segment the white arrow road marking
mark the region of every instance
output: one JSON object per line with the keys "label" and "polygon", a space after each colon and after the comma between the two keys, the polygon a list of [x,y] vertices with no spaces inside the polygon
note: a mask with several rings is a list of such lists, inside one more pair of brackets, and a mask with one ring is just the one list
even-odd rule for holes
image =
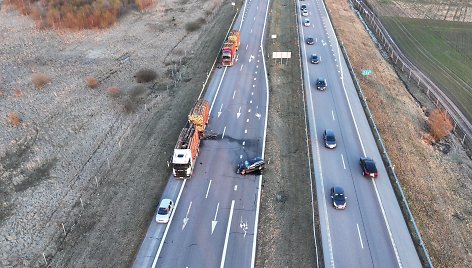
{"label": "white arrow road marking", "polygon": [[249,60],[250,63],[252,60],[252,59],[256,58],[252,55],[250,55]]}
{"label": "white arrow road marking", "polygon": [[222,112],[221,111],[222,111],[223,103],[222,103],[220,107],[220,110],[219,109],[217,117],[219,118]]}
{"label": "white arrow road marking", "polygon": [[244,237],[243,235],[244,239],[247,233],[248,227],[247,219],[245,223],[244,223],[241,215],[240,223],[240,227],[243,231],[244,233]]}
{"label": "white arrow road marking", "polygon": [[186,216],[183,220],[183,224],[182,229],[183,231],[184,229],[185,228],[188,221],[189,220],[188,215],[192,205],[192,202],[190,202],[187,213],[186,212]]}
{"label": "white arrow road marking", "polygon": [[209,191],[211,186],[212,180],[210,180],[209,183],[206,194],[205,198],[207,199]]}
{"label": "white arrow road marking", "polygon": [[236,91],[233,92],[233,97],[232,97],[234,100],[235,96]]}
{"label": "white arrow road marking", "polygon": [[211,233],[212,235],[216,226],[217,222],[216,220],[219,207],[219,203],[218,202],[215,214],[214,219],[212,222],[212,227],[211,227],[212,229]]}
{"label": "white arrow road marking", "polygon": [[239,118],[241,114],[240,111],[241,111],[241,107],[240,105],[239,110],[237,114],[237,118]]}
{"label": "white arrow road marking", "polygon": [[343,165],[343,168],[346,169],[345,162],[344,161],[343,154],[341,154],[342,161]]}
{"label": "white arrow road marking", "polygon": [[259,121],[261,117],[261,114],[260,113],[256,113],[255,116],[258,117]]}

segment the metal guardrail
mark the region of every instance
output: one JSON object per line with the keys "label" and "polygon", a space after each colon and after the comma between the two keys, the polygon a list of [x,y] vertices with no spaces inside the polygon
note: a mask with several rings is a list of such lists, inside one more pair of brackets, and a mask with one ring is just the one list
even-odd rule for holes
{"label": "metal guardrail", "polygon": [[[385,146],[384,145],[379,132],[367,103],[365,96],[358,81],[351,63],[346,51],[341,41],[339,45],[347,63],[349,71],[353,80],[362,105],[367,116],[367,118],[378,147],[381,153],[382,159],[387,169],[391,183],[408,227],[423,266],[432,268],[433,266],[427,250],[411,211],[403,191],[402,187],[394,170],[394,167],[390,159]],[[339,36],[335,29],[335,33],[339,41]],[[358,0],[354,0],[357,4]],[[397,61],[399,58],[397,55]],[[422,78],[418,78],[419,81]]]}

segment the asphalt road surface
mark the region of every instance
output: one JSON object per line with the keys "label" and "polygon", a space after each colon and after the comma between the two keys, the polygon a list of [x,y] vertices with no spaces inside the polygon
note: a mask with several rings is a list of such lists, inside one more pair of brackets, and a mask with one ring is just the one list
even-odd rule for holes
{"label": "asphalt road surface", "polygon": [[[152,220],[134,263],[132,267],[251,267],[255,260],[255,249],[261,181],[261,175],[240,175],[235,173],[237,164],[242,161],[257,156],[263,156],[265,138],[268,101],[268,86],[261,44],[268,10],[268,1],[260,0],[247,0],[233,27],[241,30],[241,43],[236,64],[231,67],[224,67],[215,71],[204,96],[211,104],[210,120],[207,129],[219,133],[217,140],[203,140],[193,175],[189,180],[181,180],[171,177],[162,197],[174,200],[177,205],[169,224],[158,224]],[[182,107],[190,111],[192,107]]]}
{"label": "asphalt road surface", "polygon": [[[339,49],[335,35],[322,0],[299,2],[297,7],[305,86],[316,183],[325,267],[422,267],[390,183],[365,115],[359,100],[342,54]],[[343,186],[347,198],[347,209],[338,211],[333,208],[329,192],[332,186]],[[360,156],[368,156],[373,158],[377,164],[378,178],[372,179],[363,177],[359,161]],[[322,133],[327,128],[333,129],[336,135],[337,147],[333,149],[324,148]],[[327,78],[328,86],[325,91],[320,91],[315,88],[314,83],[318,77]],[[316,54],[321,57],[321,62],[315,65],[310,62],[310,54]],[[301,16],[300,4],[308,5],[308,17]],[[305,44],[306,37],[313,37],[316,41],[314,45]],[[304,19],[310,19],[310,26],[303,26]]]}

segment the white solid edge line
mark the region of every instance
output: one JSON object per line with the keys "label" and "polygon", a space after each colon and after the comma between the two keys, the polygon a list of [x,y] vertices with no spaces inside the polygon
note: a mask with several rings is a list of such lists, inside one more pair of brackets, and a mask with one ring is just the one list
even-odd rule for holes
{"label": "white solid edge line", "polygon": [[224,266],[226,254],[227,247],[229,236],[229,235],[231,224],[233,213],[234,205],[235,201],[233,199],[232,201],[230,211],[229,219],[228,221],[226,233],[224,245],[221,262],[220,264],[220,268],[223,268]]}
{"label": "white solid edge line", "polygon": [[155,268],[158,259],[164,243],[166,237],[174,216],[182,193],[187,179],[185,179],[184,182],[183,182],[176,201],[174,208],[174,210],[169,221],[167,225],[159,246],[158,250],[155,256],[153,263],[151,267],[154,268]]}
{"label": "white solid edge line", "polygon": [[[328,248],[330,260],[330,267],[335,267],[334,260],[330,230],[329,221],[326,202],[324,185],[322,172],[321,165],[321,159],[319,149],[317,130],[316,125],[316,121],[314,113],[314,109],[313,100],[310,81],[310,75],[308,69],[308,63],[305,66],[305,71],[307,75],[308,84],[308,88],[309,98],[312,114],[315,139],[316,142],[314,142],[316,150],[318,161],[318,167],[320,171],[320,177],[323,205],[327,232]],[[304,51],[305,59],[307,59],[307,52],[305,48]],[[303,31],[303,27],[301,28],[302,34],[302,39],[304,35]],[[313,172],[315,168],[313,165]],[[315,240],[316,242],[316,235]]]}
{"label": "white solid edge line", "polygon": [[[262,144],[262,158],[264,158],[267,127],[268,119],[269,95],[269,85],[267,75],[267,70],[263,45],[264,41],[264,36],[266,27],[268,12],[270,4],[270,0],[268,0],[267,3],[266,12],[264,20],[263,29],[261,36],[262,36],[260,45],[264,70],[265,81],[266,85],[266,104],[265,115],[264,132]],[[254,268],[255,264],[256,247],[258,231],[258,225],[260,205],[261,192],[262,182],[262,175],[258,175],[259,179],[257,200],[256,209],[255,222],[252,252],[251,261],[251,268]]]}

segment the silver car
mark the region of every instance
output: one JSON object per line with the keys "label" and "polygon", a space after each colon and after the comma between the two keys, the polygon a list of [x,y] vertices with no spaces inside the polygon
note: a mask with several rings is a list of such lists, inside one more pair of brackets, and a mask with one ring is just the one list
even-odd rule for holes
{"label": "silver car", "polygon": [[323,138],[325,145],[325,147],[332,149],[336,147],[336,140],[334,132],[332,129],[326,129],[323,133]]}
{"label": "silver car", "polygon": [[168,223],[170,219],[174,206],[173,201],[169,199],[162,199],[162,200],[159,205],[156,216],[156,222],[159,223]]}
{"label": "silver car", "polygon": [[304,26],[309,27],[310,25],[310,20],[309,19],[305,19],[303,23]]}

